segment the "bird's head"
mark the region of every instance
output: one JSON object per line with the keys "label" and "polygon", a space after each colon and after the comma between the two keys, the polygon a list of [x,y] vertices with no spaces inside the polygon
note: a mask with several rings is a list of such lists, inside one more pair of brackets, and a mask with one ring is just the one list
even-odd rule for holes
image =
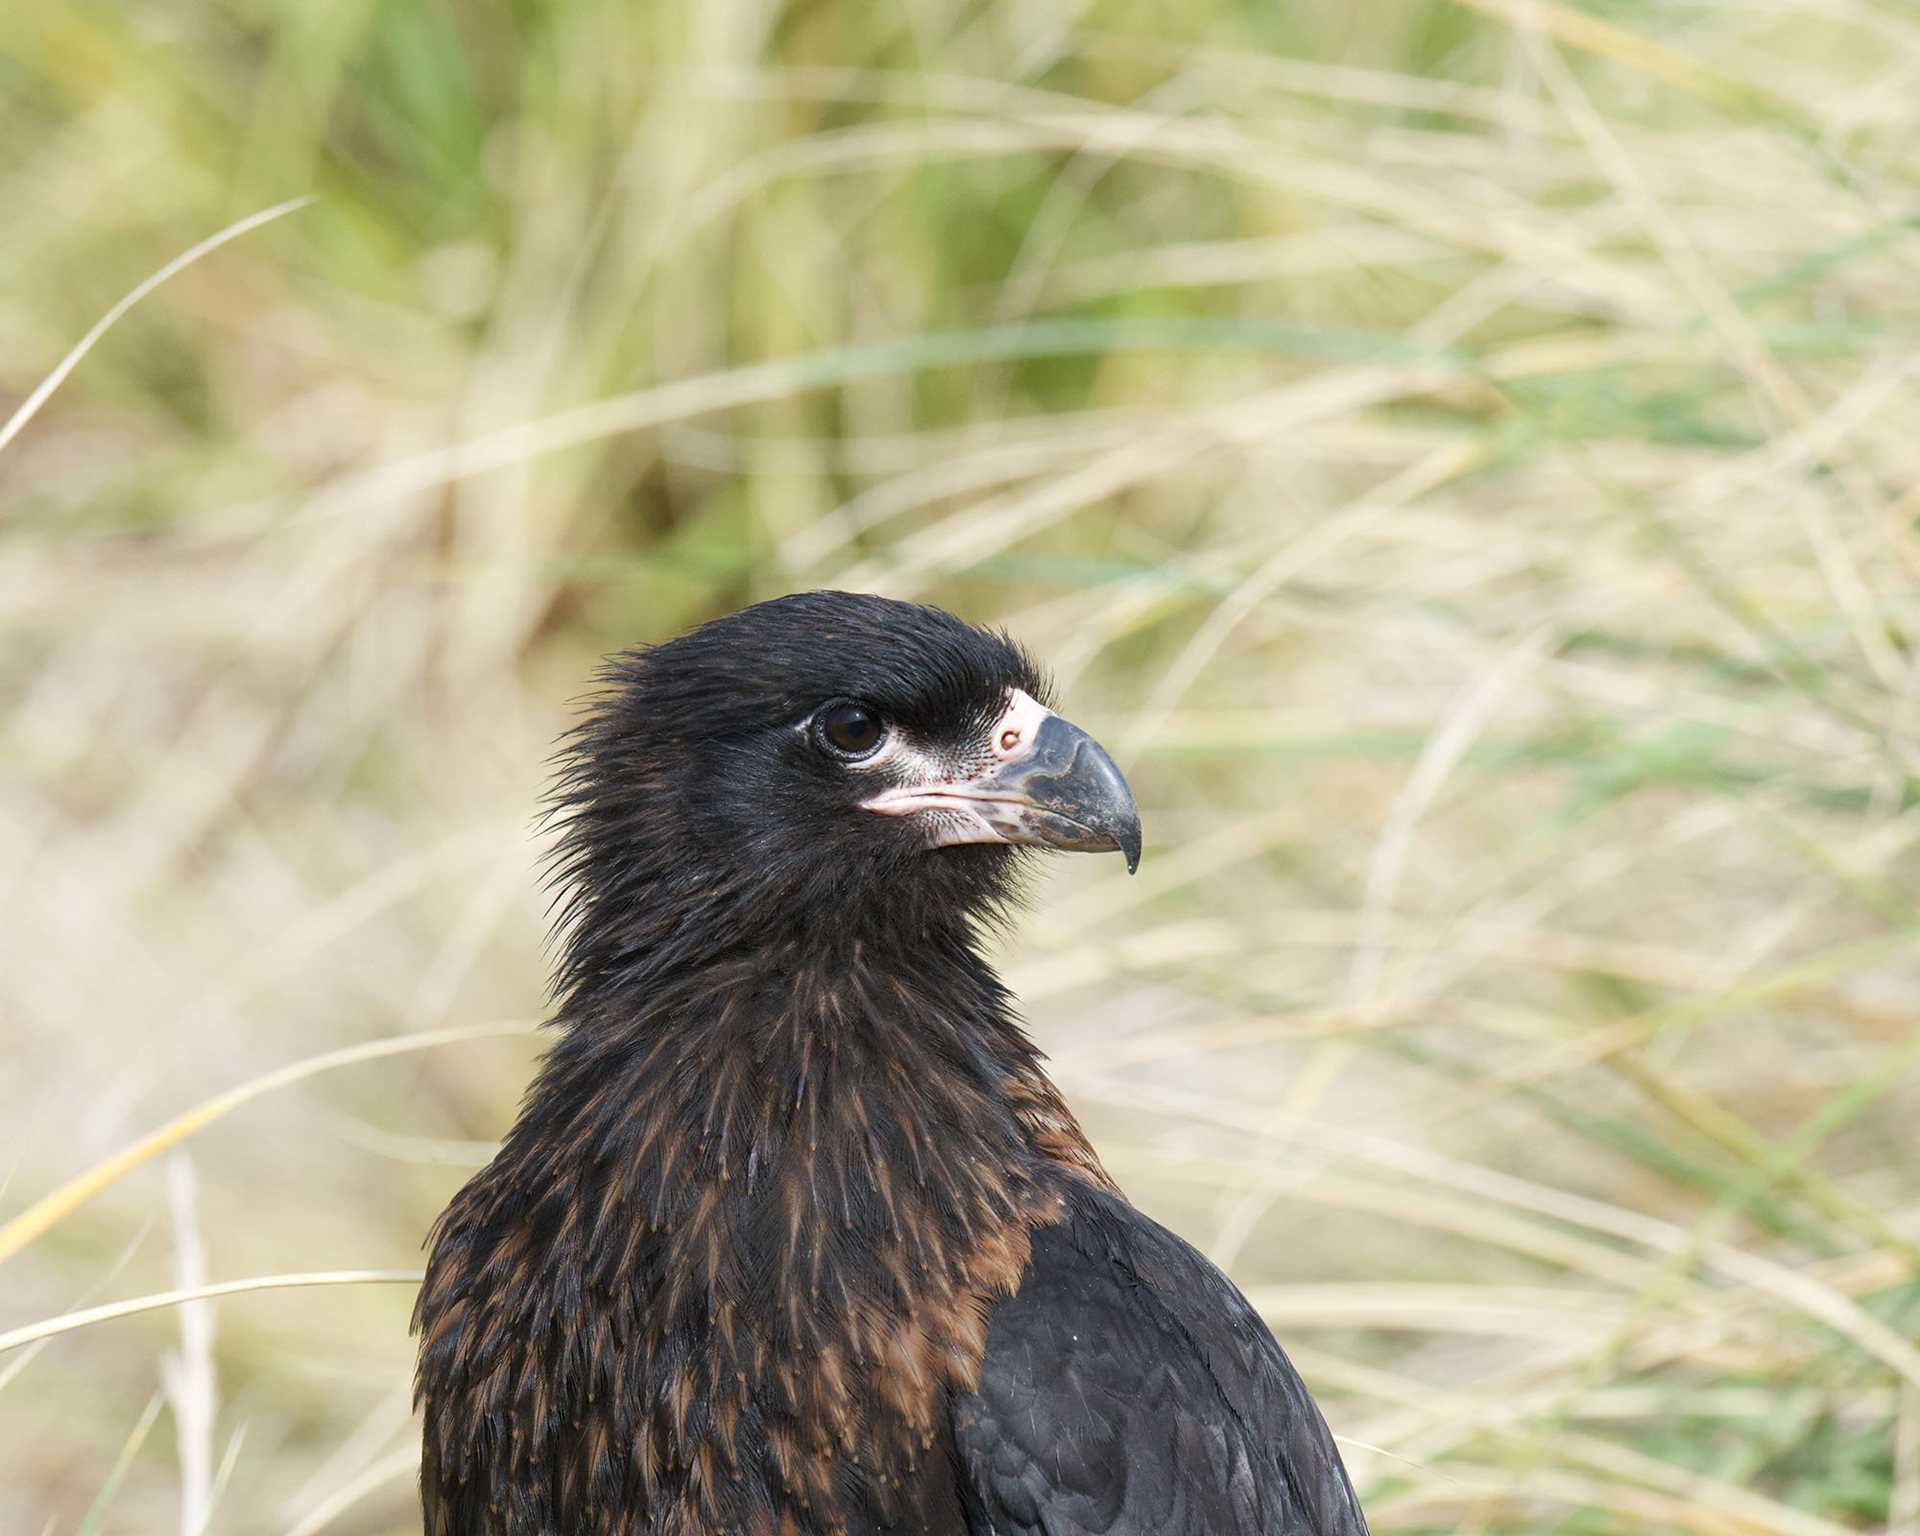
{"label": "bird's head", "polygon": [[857,594],[813,591],[758,604],[662,644],[612,658],[593,708],[567,745],[559,802],[566,821],[558,872],[572,890],[572,948],[594,941],[568,968],[644,961],[640,950],[670,942],[634,906],[741,926],[749,942],[782,925],[831,924],[886,912],[909,928],[930,912],[976,917],[1006,900],[1018,847],[1121,851],[1132,870],[1140,854],[1140,818],[1124,777],[1096,741],[1046,707],[1046,684],[1036,664],[1015,642],[932,608]]}

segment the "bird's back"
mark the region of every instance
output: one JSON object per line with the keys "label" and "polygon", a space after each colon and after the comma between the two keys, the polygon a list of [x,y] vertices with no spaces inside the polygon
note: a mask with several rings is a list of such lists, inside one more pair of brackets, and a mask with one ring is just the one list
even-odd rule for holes
{"label": "bird's back", "polygon": [[994,1309],[978,1389],[956,1399],[952,1416],[974,1536],[1364,1536],[1366,1525],[1327,1426],[1293,1366],[1237,1288],[1201,1254],[1112,1193],[1079,1183],[1062,1221],[1034,1235],[1030,1265],[1017,1293]]}

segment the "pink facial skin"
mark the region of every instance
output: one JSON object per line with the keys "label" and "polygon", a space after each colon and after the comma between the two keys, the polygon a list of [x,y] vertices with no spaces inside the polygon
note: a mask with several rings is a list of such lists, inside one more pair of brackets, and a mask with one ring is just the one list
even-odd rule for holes
{"label": "pink facial skin", "polygon": [[1024,692],[1014,689],[971,762],[940,761],[896,737],[870,762],[899,776],[894,784],[863,802],[863,807],[878,814],[921,817],[931,847],[995,842],[1091,851],[1113,848],[1126,854],[1130,872],[1137,864],[1140,845],[1139,816],[1125,779],[1098,743]]}

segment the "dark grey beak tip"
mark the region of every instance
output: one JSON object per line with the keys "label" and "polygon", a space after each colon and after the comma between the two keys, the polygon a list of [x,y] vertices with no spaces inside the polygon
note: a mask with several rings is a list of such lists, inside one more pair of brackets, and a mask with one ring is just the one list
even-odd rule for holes
{"label": "dark grey beak tip", "polygon": [[1047,838],[1057,846],[1088,848],[1110,847],[1124,854],[1130,875],[1137,869],[1142,850],[1142,828],[1137,806],[1123,774],[1099,743],[1078,727],[1056,716],[1047,719],[1038,734],[1031,759],[1018,770],[1022,784],[1036,808],[1063,818],[1076,832],[1073,839]]}

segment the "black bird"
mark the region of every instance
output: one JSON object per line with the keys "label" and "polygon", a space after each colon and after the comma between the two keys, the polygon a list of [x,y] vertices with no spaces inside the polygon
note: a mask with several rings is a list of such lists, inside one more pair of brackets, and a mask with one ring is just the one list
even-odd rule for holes
{"label": "black bird", "polygon": [[599,697],[565,747],[559,873],[565,897],[554,1043],[500,1152],[439,1219],[416,1316],[427,1536],[865,1536],[886,1531],[944,1536],[1365,1536],[1365,1522],[1321,1414],[1260,1319],[1219,1269],[1125,1201],[1048,1079],[979,943],[1012,899],[1021,845],[1140,853],[1139,817],[1124,778],[1098,743],[1047,709],[1041,671],[1015,643],[928,607],[823,591],[773,600],[608,663]]}

